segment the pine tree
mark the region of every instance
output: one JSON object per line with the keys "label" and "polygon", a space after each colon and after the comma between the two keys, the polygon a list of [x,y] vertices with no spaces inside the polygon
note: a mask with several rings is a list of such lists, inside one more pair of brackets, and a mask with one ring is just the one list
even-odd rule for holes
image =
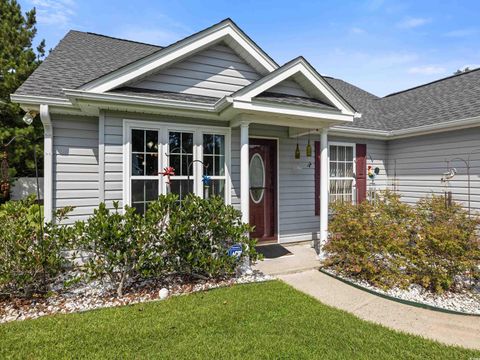
{"label": "pine tree", "polygon": [[[22,122],[23,112],[18,105],[10,102],[10,96],[28,77],[40,64],[45,54],[45,41],[41,40],[34,51],[32,44],[36,34],[36,15],[35,8],[22,14],[21,8],[16,0],[0,0],[0,153],[3,149],[3,145],[16,135],[17,139],[8,147],[9,171],[11,177],[34,175],[33,146],[33,140],[42,137],[43,129],[40,119],[36,119],[30,127]],[[39,165],[41,170],[43,162],[43,150],[41,144],[37,148],[39,155]],[[37,143],[42,144],[41,139]]]}

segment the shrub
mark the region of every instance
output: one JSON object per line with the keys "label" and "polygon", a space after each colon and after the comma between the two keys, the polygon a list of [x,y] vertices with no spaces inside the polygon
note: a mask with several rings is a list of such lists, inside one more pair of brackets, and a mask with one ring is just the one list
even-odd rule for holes
{"label": "shrub", "polygon": [[89,278],[101,278],[108,276],[117,289],[118,296],[122,296],[125,283],[131,279],[138,278],[158,277],[173,272],[186,275],[205,277],[217,277],[231,274],[235,271],[239,260],[228,255],[228,250],[232,244],[241,244],[243,248],[242,258],[250,256],[251,260],[256,261],[255,241],[248,238],[249,226],[241,223],[241,213],[230,206],[225,205],[223,199],[216,197],[205,200],[190,194],[180,202],[175,194],[161,195],[157,200],[150,203],[145,216],[138,215],[133,208],[126,206],[122,213],[119,208],[118,203],[114,203],[114,208],[111,212],[103,203],[86,222],[78,222],[75,227],[77,247],[91,254],[83,268]]}
{"label": "shrub", "polygon": [[410,271],[414,277],[413,281],[435,292],[441,292],[445,290],[453,290],[463,286],[463,281],[469,279],[473,281],[480,279],[480,241],[475,230],[479,224],[478,218],[474,217],[470,218],[467,212],[460,205],[455,203],[450,206],[446,207],[444,198],[440,196],[430,196],[418,202],[416,209],[416,217],[418,224],[418,231],[412,242],[410,261]]}
{"label": "shrub", "polygon": [[116,287],[118,296],[122,296],[125,283],[138,272],[139,259],[142,257],[143,219],[133,208],[126,206],[123,213],[119,209],[118,202],[114,202],[114,208],[112,212],[106,207],[105,203],[101,203],[94,213],[86,222],[80,221],[75,224],[76,248],[85,251],[89,255],[82,267],[89,279],[108,277]]}
{"label": "shrub", "polygon": [[413,213],[412,208],[401,202],[399,196],[387,191],[379,200],[374,203],[365,201],[357,205],[338,202],[333,205],[334,216],[328,225],[331,235],[323,248],[327,255],[323,265],[332,268],[339,273],[367,281],[376,286],[384,287],[401,286],[406,286],[410,280],[408,276],[403,270],[406,265],[406,257]]}
{"label": "shrub", "polygon": [[[171,203],[170,217],[164,238],[166,250],[170,257],[168,261],[173,271],[184,274],[205,277],[217,277],[232,274],[237,267],[239,259],[228,255],[228,249],[235,244],[242,244],[243,251],[240,260],[248,256],[252,262],[257,260],[257,254],[255,250],[256,240],[248,238],[248,233],[252,230],[250,226],[241,222],[241,212],[230,206],[225,204],[223,198],[215,197],[205,200],[193,195],[189,195],[180,202]],[[149,210],[155,211],[153,205]]]}
{"label": "shrub", "polygon": [[458,289],[479,278],[480,254],[480,244],[476,231],[479,221],[475,218],[470,219],[465,211],[457,203],[447,208],[443,197],[433,196],[423,199],[415,206],[410,206],[401,202],[399,196],[387,191],[375,203],[365,202],[357,205],[345,203],[338,203],[333,206],[335,214],[330,224],[331,235],[323,248],[326,253],[325,265],[344,275],[367,281],[373,285],[384,288],[397,286],[402,287],[415,283],[435,292]]}
{"label": "shrub", "polygon": [[71,208],[66,208],[58,211],[55,215],[56,221],[45,225],[42,233],[39,222],[43,220],[43,215],[39,213],[38,204],[33,196],[20,201],[10,201],[0,205],[0,224],[2,224],[2,231],[0,231],[0,293],[4,296],[12,296],[29,297],[35,294],[45,293],[49,285],[62,270],[67,261],[62,255],[62,251],[70,241],[71,233],[70,229],[55,224],[66,217]]}

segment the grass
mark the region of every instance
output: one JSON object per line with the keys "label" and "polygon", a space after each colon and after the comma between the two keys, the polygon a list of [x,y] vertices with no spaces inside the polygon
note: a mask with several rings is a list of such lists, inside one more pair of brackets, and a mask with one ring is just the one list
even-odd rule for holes
{"label": "grass", "polygon": [[0,358],[54,359],[59,358],[112,358],[221,359],[229,358],[248,359],[280,358],[285,359],[431,359],[466,359],[480,357],[480,353],[459,348],[445,346],[421,338],[392,331],[380,326],[363,321],[345,312],[328,307],[280,282],[275,281],[261,284],[242,285],[179,297],[175,297],[165,301],[92,311],[76,314],[51,316],[38,319],[0,325]]}

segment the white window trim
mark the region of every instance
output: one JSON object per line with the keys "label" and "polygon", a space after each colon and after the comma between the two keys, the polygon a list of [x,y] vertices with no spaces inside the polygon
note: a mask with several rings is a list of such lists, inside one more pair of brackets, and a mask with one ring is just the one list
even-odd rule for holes
{"label": "white window trim", "polygon": [[[225,204],[231,204],[231,179],[230,175],[231,161],[231,129],[225,127],[192,125],[130,119],[123,119],[123,191],[123,206],[131,204],[131,133],[132,129],[149,130],[155,130],[160,132],[159,141],[159,150],[160,152],[158,168],[161,172],[168,162],[168,135],[170,131],[189,132],[194,133],[194,138],[193,159],[203,160],[203,133],[225,135]],[[203,188],[202,183],[203,167],[200,162],[195,162],[193,166],[194,193],[203,198]],[[166,182],[164,176],[158,175],[160,187],[159,194],[166,194]],[[151,175],[144,178],[152,179]],[[141,179],[143,177],[139,176],[135,178]]]}
{"label": "white window trim", "polygon": [[332,141],[333,142],[328,142],[328,160],[329,158],[328,165],[328,190],[329,204],[330,202],[330,182],[332,179],[337,180],[350,180],[350,177],[331,177],[330,174],[330,161],[331,163],[330,148],[332,146],[339,146],[352,147],[353,151],[353,171],[354,177],[353,175],[352,190],[352,203],[356,203],[356,195],[357,191],[356,186],[356,176],[355,178],[356,170],[356,144],[357,143]]}

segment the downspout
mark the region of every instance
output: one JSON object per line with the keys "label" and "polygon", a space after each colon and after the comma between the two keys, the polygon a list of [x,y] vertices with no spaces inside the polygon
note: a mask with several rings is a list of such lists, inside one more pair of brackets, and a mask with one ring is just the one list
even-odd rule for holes
{"label": "downspout", "polygon": [[44,129],[44,222],[47,223],[52,221],[53,211],[53,128],[49,111],[49,107],[45,104],[40,104],[40,116]]}

